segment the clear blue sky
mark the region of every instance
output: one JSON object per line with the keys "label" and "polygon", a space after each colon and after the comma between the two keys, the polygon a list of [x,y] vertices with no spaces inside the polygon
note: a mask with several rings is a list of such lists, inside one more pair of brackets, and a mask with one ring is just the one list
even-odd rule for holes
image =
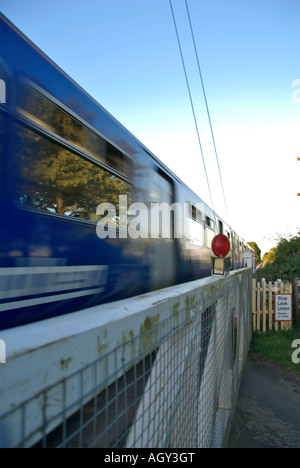
{"label": "clear blue sky", "polygon": [[[264,240],[276,232],[295,231],[300,224],[300,197],[295,196],[300,190],[300,139],[300,0],[188,0],[190,11],[224,183],[231,224],[247,241],[256,241],[265,252],[275,243]],[[202,161],[170,9],[169,0],[0,0],[0,10],[51,58],[96,99],[208,203],[209,199]],[[213,196],[214,208],[221,216],[226,217],[220,184],[184,0],[172,0],[188,74]]]}

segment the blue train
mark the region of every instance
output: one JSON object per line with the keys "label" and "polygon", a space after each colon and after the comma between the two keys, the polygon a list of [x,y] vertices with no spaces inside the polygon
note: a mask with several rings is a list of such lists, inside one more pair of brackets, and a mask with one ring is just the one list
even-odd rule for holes
{"label": "blue train", "polygon": [[[0,19],[0,294],[0,329],[9,328],[132,296],[157,289],[211,275],[212,240],[217,233],[224,233],[231,241],[232,269],[243,267],[242,253],[250,249],[242,239],[144,146],[1,14]],[[162,206],[183,206],[184,210],[168,209],[164,214],[164,222],[168,221],[169,233],[164,233],[162,220],[153,221],[153,211]],[[141,207],[151,208],[140,220]],[[129,208],[124,210],[124,201]]]}

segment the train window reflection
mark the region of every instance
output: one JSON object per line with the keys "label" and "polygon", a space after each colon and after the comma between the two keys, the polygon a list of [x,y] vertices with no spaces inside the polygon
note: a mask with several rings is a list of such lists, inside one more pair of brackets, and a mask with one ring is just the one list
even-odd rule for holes
{"label": "train window reflection", "polygon": [[127,175],[129,174],[129,160],[123,153],[113,146],[99,135],[88,128],[66,112],[35,89],[30,86],[26,86],[25,89],[21,90],[18,97],[18,108],[19,112],[39,124],[87,152],[102,162],[110,166],[121,173]]}
{"label": "train window reflection", "polygon": [[20,125],[16,124],[15,130],[16,138],[15,154],[17,159],[18,177],[16,188],[18,203],[24,207],[37,209],[70,217],[93,221],[97,221],[96,211],[98,204],[107,202],[112,203],[117,207],[119,203],[119,195],[130,195],[131,188],[130,184],[110,173],[104,169],[45,137]]}

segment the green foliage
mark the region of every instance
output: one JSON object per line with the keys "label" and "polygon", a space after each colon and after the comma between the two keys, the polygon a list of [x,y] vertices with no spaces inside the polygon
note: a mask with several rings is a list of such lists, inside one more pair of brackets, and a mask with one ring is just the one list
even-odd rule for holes
{"label": "green foliage", "polygon": [[296,236],[289,235],[288,237],[279,236],[277,241],[278,241],[276,248],[271,249],[269,253],[264,256],[263,261],[263,267],[262,272],[267,275],[271,275],[278,278],[300,276],[300,229]]}
{"label": "green foliage", "polygon": [[299,376],[300,376],[300,364],[294,364],[292,360],[292,354],[294,350],[292,347],[293,340],[299,339],[300,333],[300,325],[295,323],[291,330],[283,331],[269,331],[264,333],[260,332],[254,332],[251,348],[252,352],[281,366],[289,369]]}
{"label": "green foliage", "polygon": [[256,242],[248,242],[248,245],[254,250],[255,254],[255,262],[258,263],[261,261],[261,250],[258,246]]}

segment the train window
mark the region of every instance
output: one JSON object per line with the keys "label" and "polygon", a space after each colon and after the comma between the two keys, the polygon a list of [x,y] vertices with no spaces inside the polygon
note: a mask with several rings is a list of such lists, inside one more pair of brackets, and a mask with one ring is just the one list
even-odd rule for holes
{"label": "train window", "polygon": [[166,202],[170,205],[172,204],[173,194],[172,186],[168,179],[156,171],[151,171],[150,182],[149,194],[156,202],[160,201],[160,203]]}
{"label": "train window", "polygon": [[15,124],[16,145],[15,152],[18,171],[16,190],[18,203],[24,207],[38,209],[43,211],[91,221],[97,221],[96,210],[100,203],[108,202],[114,204],[117,208],[119,201],[119,195],[126,195],[130,198],[131,188],[130,184],[112,174],[95,163],[77,155],[69,149],[60,145],[41,135],[18,124]]}
{"label": "train window", "polygon": [[194,206],[195,205],[190,204],[189,207],[189,217],[195,221],[199,223],[201,223],[203,222],[203,218],[202,213],[199,209]]}
{"label": "train window", "polygon": [[18,111],[35,122],[87,152],[97,159],[123,174],[129,175],[129,158],[99,135],[70,115],[35,89],[30,86],[26,86],[25,90],[23,90],[18,98]]}
{"label": "train window", "polygon": [[214,229],[214,221],[210,218],[207,216],[206,217],[206,226],[210,228],[210,229]]}

